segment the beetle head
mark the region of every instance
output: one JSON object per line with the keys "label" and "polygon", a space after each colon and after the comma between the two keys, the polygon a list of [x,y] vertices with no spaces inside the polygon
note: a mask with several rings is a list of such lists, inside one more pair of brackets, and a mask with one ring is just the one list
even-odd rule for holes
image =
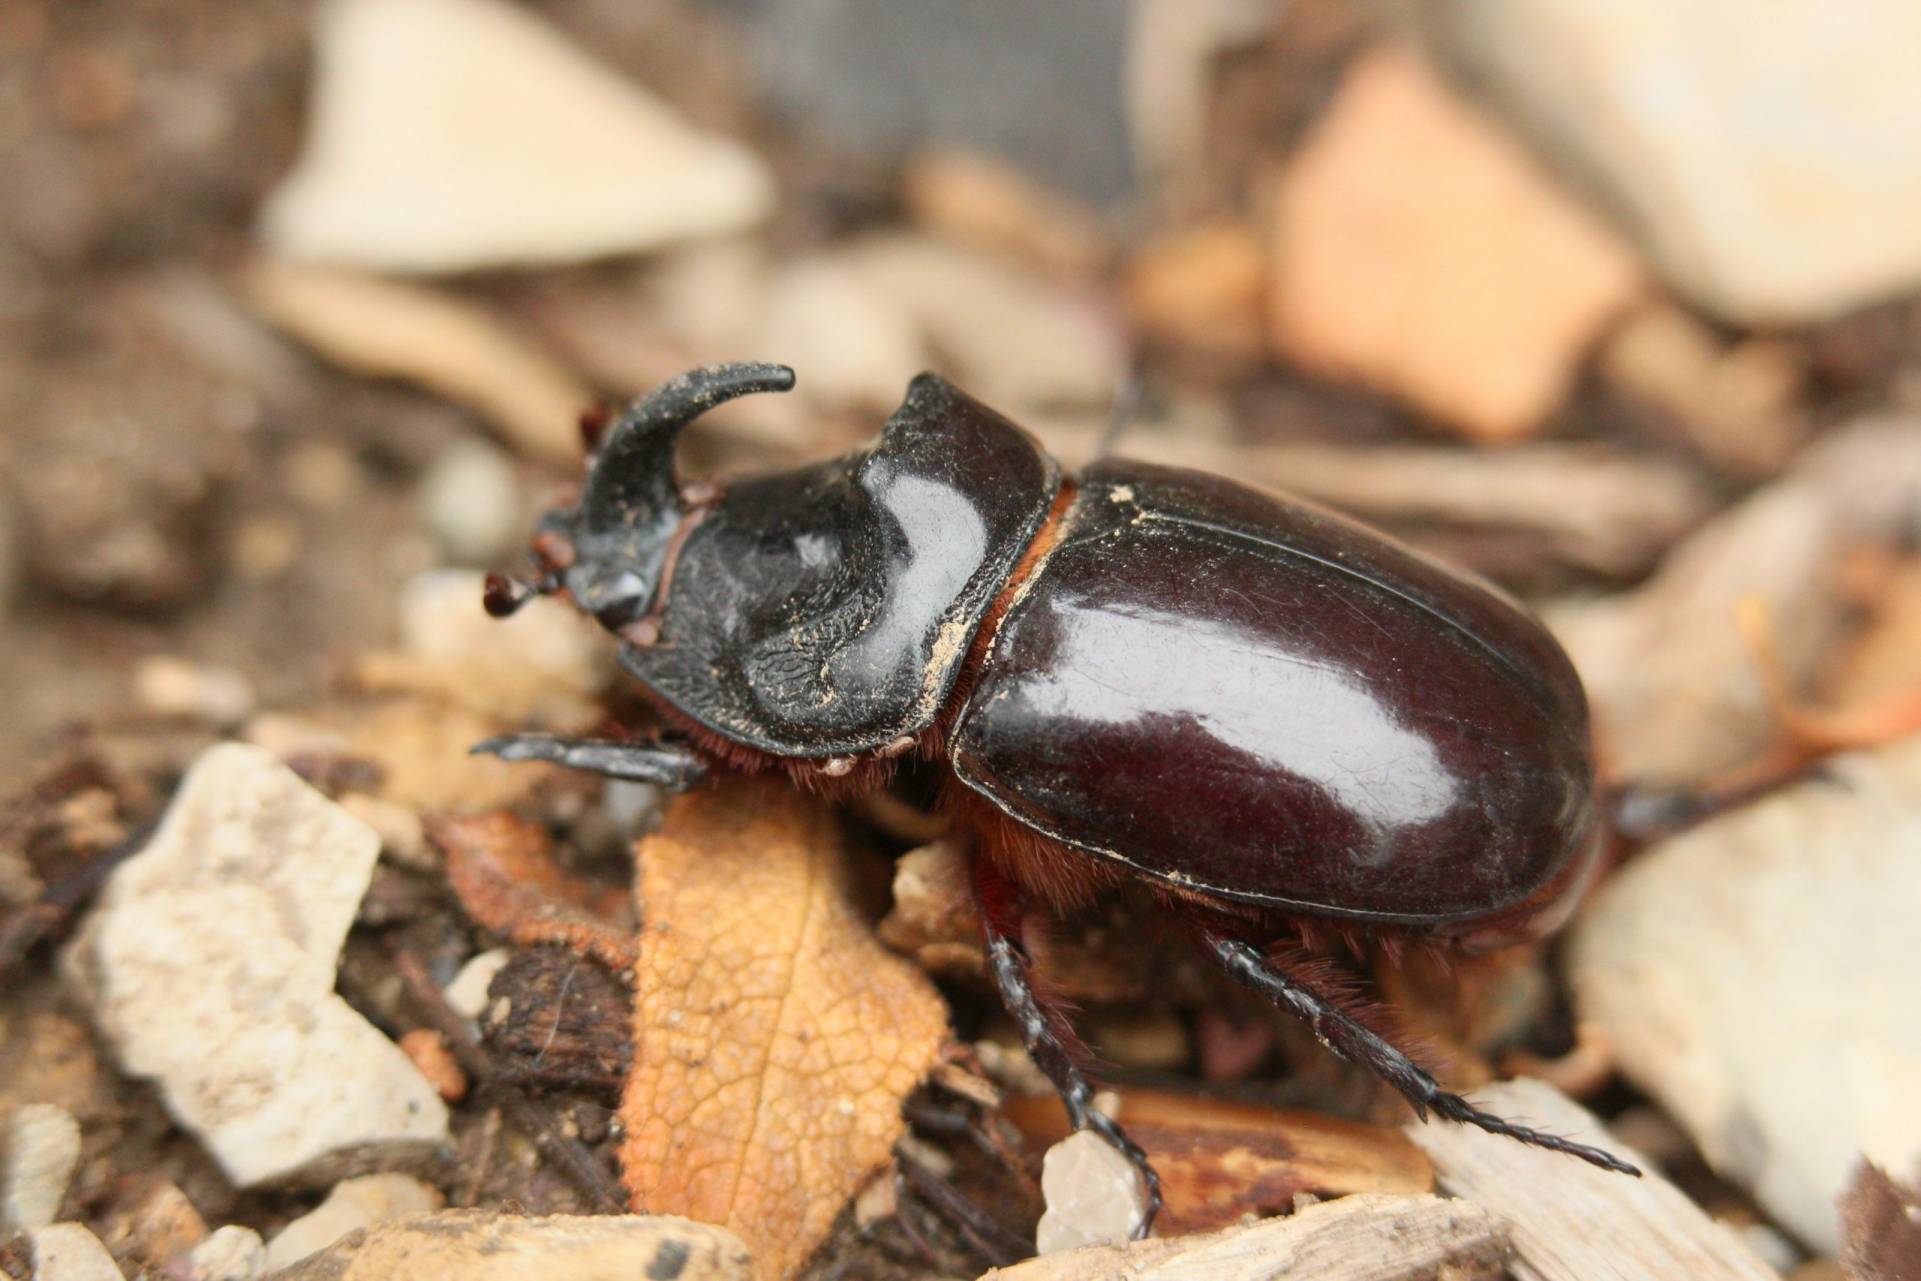
{"label": "beetle head", "polygon": [[604,431],[589,456],[587,476],[577,501],[546,514],[531,545],[542,574],[533,584],[520,584],[495,575],[489,577],[485,605],[495,617],[510,614],[532,596],[565,590],[577,606],[616,633],[648,614],[668,551],[686,513],[673,459],[678,432],[696,417],[719,404],[750,393],[790,390],[796,378],[790,367],[764,363],[709,365],[674,378],[634,402]]}

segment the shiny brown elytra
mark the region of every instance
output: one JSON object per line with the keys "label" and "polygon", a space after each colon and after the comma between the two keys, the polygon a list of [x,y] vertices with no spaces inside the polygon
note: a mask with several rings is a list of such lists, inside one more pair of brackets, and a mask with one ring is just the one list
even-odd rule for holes
{"label": "shiny brown elytra", "polygon": [[1471,951],[1534,938],[1563,923],[1598,862],[1586,701],[1569,661],[1538,621],[1498,590],[1320,508],[1192,471],[1106,459],[1069,478],[1023,430],[936,376],[920,376],[873,446],[824,463],[697,488],[680,484],[672,455],[679,430],[715,403],[794,384],[785,366],[749,364],[696,369],[634,403],[598,440],[579,499],[547,515],[533,544],[541,575],[530,585],[491,580],[487,606],[504,615],[534,593],[563,593],[621,639],[620,659],[674,731],[653,741],[509,735],[475,749],[683,788],[715,770],[785,769],[801,782],[839,792],[881,786],[908,752],[949,766],[948,807],[974,837],[972,872],[991,968],[1032,1054],[1061,1092],[1074,1126],[1094,1129],[1134,1160],[1156,1205],[1157,1181],[1140,1150],[1096,1108],[1071,1028],[1033,988],[1021,932],[1028,899],[1068,906],[1117,881],[1145,884],[1224,972],[1308,1021],[1329,1049],[1372,1068],[1417,1109],[1634,1174],[1609,1153],[1504,1121],[1447,1092],[1307,967],[1269,949],[1325,925]]}

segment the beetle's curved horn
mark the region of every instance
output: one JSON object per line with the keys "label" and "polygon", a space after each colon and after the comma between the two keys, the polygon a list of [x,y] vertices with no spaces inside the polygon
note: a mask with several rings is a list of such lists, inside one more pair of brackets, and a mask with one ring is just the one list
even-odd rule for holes
{"label": "beetle's curved horn", "polygon": [[606,532],[656,520],[664,513],[677,510],[679,501],[672,449],[679,431],[699,415],[724,402],[752,393],[789,391],[796,383],[793,369],[774,363],[745,362],[707,366],[676,376],[630,406],[607,431],[596,454],[577,507],[583,532]]}

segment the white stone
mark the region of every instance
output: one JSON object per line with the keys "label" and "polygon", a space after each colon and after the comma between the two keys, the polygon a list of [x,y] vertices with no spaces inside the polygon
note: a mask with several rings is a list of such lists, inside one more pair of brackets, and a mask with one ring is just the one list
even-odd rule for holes
{"label": "white stone", "polygon": [[1036,1229],[1036,1249],[1041,1256],[1091,1245],[1122,1243],[1131,1238],[1142,1222],[1144,1211],[1143,1189],[1139,1175],[1124,1155],[1092,1131],[1080,1130],[1052,1146],[1043,1159],[1042,1187],[1046,1209]]}
{"label": "white stone", "polygon": [[437,1190],[407,1175],[390,1173],[365,1176],[340,1182],[317,1208],[287,1224],[266,1246],[266,1264],[271,1271],[283,1268],[323,1249],[350,1232],[410,1215],[430,1213],[441,1208],[443,1199]]}
{"label": "white stone", "polygon": [[305,149],[294,171],[262,211],[261,233],[272,250],[286,256],[382,270],[431,272],[570,261],[652,248],[688,237],[723,234],[752,226],[771,212],[775,188],[763,163],[736,142],[695,130],[652,96],[590,58],[525,8],[499,0],[334,0],[321,10],[316,36],[318,67]]}
{"label": "white stone", "polygon": [[1921,6],[1902,0],[1495,0],[1453,5],[1428,1],[1424,8],[1448,49],[1572,164],[1593,174],[1628,217],[1673,282],[1699,302],[1733,320],[1791,323],[1825,317],[1921,282],[1921,94],[1915,91],[1916,59],[1921,53]]}
{"label": "white stone", "polygon": [[55,1221],[80,1154],[80,1128],[71,1114],[55,1104],[31,1103],[17,1109],[7,1127],[3,1181],[0,1185],[0,1241],[21,1230],[48,1226]]}
{"label": "white stone", "polygon": [[488,991],[493,979],[512,957],[511,948],[500,947],[483,952],[469,959],[444,991],[448,1006],[468,1020],[477,1020],[489,1002]]}
{"label": "white stone", "polygon": [[65,968],[125,1071],[155,1081],[169,1113],[199,1138],[237,1186],[321,1172],[309,1169],[326,1158],[419,1150],[445,1140],[446,1106],[402,1052],[332,991],[338,953],[372,873],[379,840],[370,828],[326,799],[260,748],[228,742],[209,749],[196,761],[148,846],[117,870],[63,958]]}
{"label": "white stone", "polygon": [[233,726],[243,721],[255,711],[256,701],[254,690],[244,674],[227,666],[197,663],[179,656],[157,655],[143,660],[134,671],[135,694],[145,710],[159,716],[188,718],[216,726]]}
{"label": "white stone", "polygon": [[527,535],[519,477],[505,453],[481,441],[464,438],[448,446],[435,460],[422,479],[416,500],[422,519],[450,560],[457,564],[487,566],[504,558]]}
{"label": "white stone", "polygon": [[766,294],[764,327],[754,350],[770,353],[802,372],[798,391],[814,402],[837,408],[885,412],[897,404],[909,380],[934,363],[922,342],[913,310],[902,300],[865,277],[857,267],[838,254],[804,259],[783,267],[775,275]]}
{"label": "white stone", "polygon": [[977,251],[915,236],[890,234],[871,237],[847,251],[846,261],[862,278],[912,315],[928,348],[942,353],[949,364],[942,369],[982,400],[1005,411],[1110,406],[1126,374],[1126,357],[1118,330],[1096,301]]}
{"label": "white stone", "polygon": [[1572,975],[1581,1014],[1599,1024],[1624,1070],[1675,1115],[1720,1174],[1747,1188],[1772,1216],[1826,1255],[1837,1250],[1835,1202],[1863,1155],[1888,1170],[1912,1171],[1921,1160],[1921,1002],[1915,997],[1915,922],[1921,919],[1921,736],[1875,753],[1837,759],[1834,778],[1807,782],[1678,836],[1640,855],[1594,901],[1572,941]]}
{"label": "white stone", "polygon": [[61,1223],[31,1230],[27,1233],[32,1249],[33,1281],[123,1281],[123,1275],[111,1255],[90,1230],[78,1223]]}
{"label": "white stone", "polygon": [[554,597],[535,598],[508,619],[491,618],[482,607],[484,576],[477,571],[445,569],[416,574],[402,587],[398,617],[402,646],[417,678],[478,711],[512,722],[540,721],[555,725],[595,714],[599,694],[613,675],[616,648],[595,621]]}
{"label": "white stone", "polygon": [[267,1251],[259,1233],[250,1228],[238,1225],[226,1225],[216,1230],[187,1254],[185,1264],[188,1281],[255,1281],[267,1271]]}

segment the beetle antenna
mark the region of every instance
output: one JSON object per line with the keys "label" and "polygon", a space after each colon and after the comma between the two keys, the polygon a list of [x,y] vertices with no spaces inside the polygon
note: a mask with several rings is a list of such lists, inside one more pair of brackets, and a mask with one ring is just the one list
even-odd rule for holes
{"label": "beetle antenna", "polygon": [[546,589],[544,585],[538,586],[519,581],[497,573],[489,573],[484,580],[483,606],[487,613],[494,618],[505,618],[514,614],[536,595],[543,594]]}
{"label": "beetle antenna", "polygon": [[604,532],[660,520],[665,515],[678,512],[679,503],[672,445],[680,430],[696,417],[722,403],[748,394],[791,390],[796,380],[792,368],[772,363],[748,362],[706,366],[677,376],[631,404],[604,433],[577,508],[583,531]]}

